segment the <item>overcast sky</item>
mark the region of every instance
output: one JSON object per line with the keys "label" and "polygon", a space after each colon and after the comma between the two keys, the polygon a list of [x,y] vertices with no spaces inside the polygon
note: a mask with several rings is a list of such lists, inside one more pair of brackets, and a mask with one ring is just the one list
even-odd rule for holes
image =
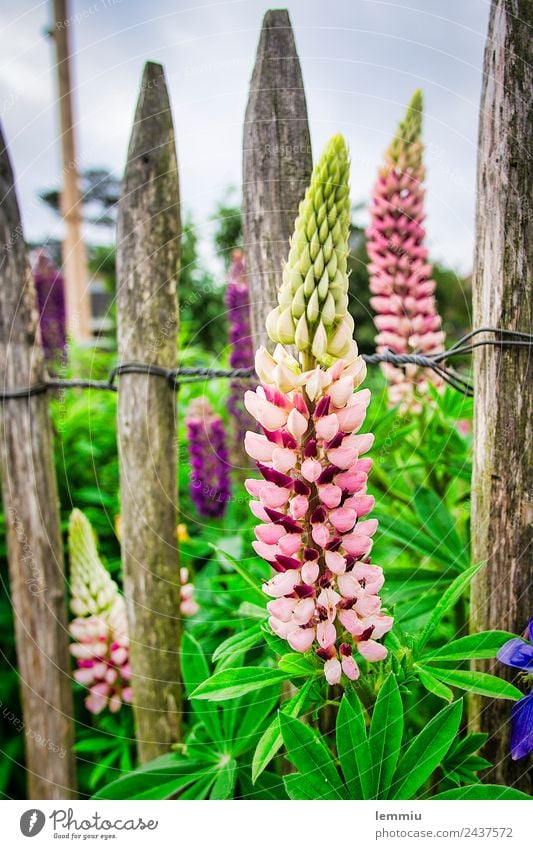
{"label": "overcast sky", "polygon": [[[367,201],[380,159],[414,89],[421,86],[425,95],[426,111],[428,241],[432,256],[466,273],[472,265],[476,145],[482,60],[489,4],[486,0],[288,0],[303,72],[315,158],[330,135],[340,130],[347,137],[352,153],[352,201]],[[71,28],[78,139],[81,167],[103,166],[121,175],[143,63],[151,58],[164,64],[169,85],[177,139],[183,205],[194,213],[200,234],[207,243],[210,213],[230,183],[240,189],[242,124],[248,87],[263,14],[269,6],[262,0],[235,0],[208,3],[178,0],[71,0]],[[37,190],[59,184],[60,172],[52,45],[44,34],[51,21],[50,4],[23,0],[1,6],[0,109],[16,174],[26,236],[33,241],[61,233],[59,223],[36,198]]]}

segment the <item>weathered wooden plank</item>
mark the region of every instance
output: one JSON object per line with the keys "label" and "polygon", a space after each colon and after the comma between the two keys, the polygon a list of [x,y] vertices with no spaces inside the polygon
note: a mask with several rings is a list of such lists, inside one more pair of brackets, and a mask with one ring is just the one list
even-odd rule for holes
{"label": "weathered wooden plank", "polygon": [[255,348],[262,344],[271,346],[265,331],[265,318],[277,302],[276,297],[299,203],[303,197],[312,169],[312,156],[305,95],[299,60],[287,9],[268,10],[264,18],[250,89],[245,118],[243,145],[243,236],[250,290],[252,329]]}
{"label": "weathered wooden plank", "polygon": [[[533,241],[531,208],[532,192],[532,144],[533,112],[531,94],[533,82],[531,36],[533,5],[527,0],[493,0],[485,55],[480,123],[477,188],[476,245],[474,272],[474,327],[489,326],[532,332]],[[472,624],[474,631],[495,628],[522,633],[533,613],[532,536],[533,508],[533,377],[531,350],[481,348],[475,354],[475,447],[472,498],[473,559],[487,562],[474,583],[472,594]],[[512,763],[509,754],[509,702],[474,698],[471,708],[472,726],[490,732],[486,750],[494,765],[489,777],[505,783],[514,783],[530,793],[533,789],[526,762]],[[497,662],[479,665],[512,680],[517,676]]]}
{"label": "weathered wooden plank", "polygon": [[[0,404],[0,470],[6,526],[11,595],[14,612],[17,653],[23,716],[13,719],[25,739],[29,799],[75,799],[76,778],[72,748],[74,737],[63,556],[47,394],[6,401]],[[11,164],[0,128],[0,384],[3,389],[23,388],[42,381],[44,376],[43,354],[38,333],[38,317],[33,279],[29,268]]]}
{"label": "weathered wooden plank", "polygon": [[[176,399],[173,391],[162,377],[138,374],[120,376],[118,416],[121,498],[121,547],[131,644],[134,704],[140,757],[143,762],[163,753],[180,736],[181,696],[179,655],[180,625],[179,563],[176,538],[177,498]],[[181,232],[178,171],[172,118],[163,69],[159,64],[146,63],[131,136],[119,208],[117,236],[117,266],[118,348],[121,362],[136,361],[174,368],[177,358],[177,280]]]}

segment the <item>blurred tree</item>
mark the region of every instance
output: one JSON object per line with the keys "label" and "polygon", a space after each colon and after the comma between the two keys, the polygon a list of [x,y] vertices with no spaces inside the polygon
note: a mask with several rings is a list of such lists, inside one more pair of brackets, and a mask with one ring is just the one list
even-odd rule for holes
{"label": "blurred tree", "polygon": [[[104,168],[90,168],[80,173],[80,186],[84,220],[89,223],[110,228],[115,226],[117,207],[120,194],[120,180]],[[60,211],[60,188],[52,188],[39,191],[39,198],[59,215]]]}

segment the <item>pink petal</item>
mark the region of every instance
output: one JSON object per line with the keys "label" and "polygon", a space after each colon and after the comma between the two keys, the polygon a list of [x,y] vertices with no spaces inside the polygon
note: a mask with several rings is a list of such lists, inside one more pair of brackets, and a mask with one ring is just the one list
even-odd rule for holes
{"label": "pink petal", "polygon": [[344,610],[340,609],[338,613],[338,617],[345,629],[353,636],[360,636],[364,631],[364,627],[356,612],[352,609]]}
{"label": "pink petal", "polygon": [[[257,416],[255,416],[260,424],[269,431],[275,431],[282,427],[286,424],[288,416],[287,410],[279,407],[267,400],[260,400],[256,407]],[[245,407],[246,403],[246,392],[245,397]]]}
{"label": "pink petal", "polygon": [[371,593],[367,593],[365,589],[365,594],[357,600],[355,607],[357,613],[362,617],[369,617],[373,614],[378,613],[381,607],[381,600],[378,596]]}
{"label": "pink petal", "polygon": [[356,535],[355,533],[345,535],[342,539],[342,544],[344,549],[347,553],[357,557],[361,557],[367,555],[370,551],[372,547],[372,541],[370,537]]}
{"label": "pink petal", "polygon": [[336,638],[336,629],[333,623],[327,620],[318,623],[316,630],[316,636],[318,642],[322,648],[327,648],[330,646],[335,644]]}
{"label": "pink petal", "polygon": [[254,528],[256,537],[263,542],[270,545],[276,544],[281,537],[285,535],[285,531],[283,527],[279,525],[267,524],[260,524]]}
{"label": "pink petal", "polygon": [[353,529],[357,518],[355,510],[346,507],[342,507],[332,511],[329,518],[335,529],[341,533],[347,532]]}
{"label": "pink petal", "polygon": [[316,460],[311,458],[307,458],[302,464],[301,469],[301,474],[307,481],[312,482],[316,481],[320,475],[322,471],[322,467],[320,463]]}
{"label": "pink petal", "polygon": [[295,622],[299,625],[306,625],[314,615],[315,609],[315,600],[312,598],[305,598],[298,602],[294,610],[292,617],[294,622]]}
{"label": "pink petal", "polygon": [[314,628],[297,628],[288,635],[287,641],[293,650],[299,652],[305,652],[310,648],[314,640],[315,634]]}
{"label": "pink petal", "polygon": [[341,662],[342,670],[347,677],[351,680],[356,680],[360,677],[360,672],[358,667],[353,657],[349,656],[350,657],[343,657]]}
{"label": "pink petal", "polygon": [[284,622],[289,622],[293,611],[298,602],[296,599],[283,597],[267,602],[267,609],[271,615]]}
{"label": "pink petal", "polygon": [[358,536],[372,536],[375,532],[377,528],[378,524],[378,519],[369,519],[357,523],[356,527],[354,529],[354,534]]}
{"label": "pink petal", "polygon": [[258,556],[264,559],[269,562],[275,562],[277,555],[281,553],[277,545],[270,545],[266,544],[261,541],[254,540],[252,542],[252,546]]}
{"label": "pink petal", "polygon": [[298,551],[302,545],[302,539],[300,534],[292,534],[285,534],[279,539],[278,544],[281,553],[290,557]]}
{"label": "pink petal", "polygon": [[338,589],[342,596],[346,598],[356,598],[363,595],[363,589],[356,578],[352,571],[342,575],[338,575],[337,582]]}
{"label": "pink petal", "polygon": [[281,620],[274,616],[271,616],[268,621],[269,625],[274,633],[283,639],[287,639],[288,635],[298,627],[295,623],[291,621],[285,622]]}
{"label": "pink petal", "polygon": [[263,584],[262,589],[265,594],[273,598],[278,598],[291,593],[295,585],[299,584],[301,580],[300,575],[298,570],[289,570],[284,573],[278,573],[268,582]]}
{"label": "pink petal", "polygon": [[318,487],[318,494],[320,499],[325,505],[327,507],[331,509],[337,507],[341,500],[342,496],[342,489],[334,484],[328,484]]}
{"label": "pink petal", "polygon": [[366,414],[366,407],[360,405],[355,406],[350,406],[338,411],[337,412],[339,426],[342,431],[346,433],[351,433],[359,429],[364,421]]}
{"label": "pink petal", "polygon": [[304,435],[307,429],[308,423],[304,415],[296,409],[293,409],[289,415],[287,422],[287,430],[298,440]]}
{"label": "pink petal", "polygon": [[329,442],[339,432],[339,422],[335,414],[331,414],[322,418],[321,418],[316,422],[315,429],[317,437]]}
{"label": "pink petal", "polygon": [[265,483],[263,482],[259,492],[260,499],[264,506],[275,508],[283,507],[287,502],[291,492],[287,489],[279,487],[272,483]]}
{"label": "pink petal", "polygon": [[373,615],[372,615],[364,622],[364,626],[367,627],[373,626],[372,637],[376,639],[379,639],[389,632],[393,626],[394,622],[394,617],[379,613],[378,613]]}
{"label": "pink petal", "polygon": [[332,551],[325,551],[325,561],[328,568],[335,574],[340,575],[344,573],[346,569],[346,560],[340,553]]}
{"label": "pink petal", "polygon": [[272,460],[273,451],[275,446],[264,435],[255,433],[248,431],[245,435],[244,446],[247,454],[253,459],[262,462],[268,462]]}
{"label": "pink petal", "polygon": [[332,404],[338,408],[343,408],[345,406],[352,395],[354,390],[354,382],[353,377],[347,375],[332,383],[328,390]]}
{"label": "pink petal", "polygon": [[344,505],[346,507],[350,507],[356,511],[358,518],[367,515],[373,509],[375,502],[374,497],[369,495],[359,495],[357,496],[351,496],[345,500]]}
{"label": "pink petal", "polygon": [[262,522],[270,522],[270,518],[265,510],[264,506],[258,501],[253,501],[253,500],[249,502],[249,507],[252,514]]}
{"label": "pink petal", "polygon": [[342,671],[341,664],[337,658],[331,658],[324,663],[324,674],[329,684],[334,685],[340,683]]}
{"label": "pink petal", "polygon": [[290,501],[289,510],[291,516],[295,519],[299,519],[303,517],[307,512],[309,505],[308,499],[302,495],[297,495]]}
{"label": "pink petal", "polygon": [[384,583],[384,574],[382,568],[371,564],[356,563],[352,571],[352,573],[358,581],[363,580],[365,581],[365,588],[367,593],[377,593],[382,587]]}
{"label": "pink petal", "polygon": [[297,454],[292,450],[285,448],[275,447],[273,451],[272,458],[273,466],[277,471],[285,473],[293,469],[297,460]]}
{"label": "pink petal", "polygon": [[313,527],[312,532],[312,538],[315,543],[321,547],[324,548],[330,539],[330,532],[324,524],[318,524]]}
{"label": "pink petal", "polygon": [[386,648],[381,644],[373,640],[369,640],[357,643],[357,648],[361,655],[367,660],[373,662],[382,660],[387,656],[388,652]]}
{"label": "pink petal", "polygon": [[357,459],[357,452],[349,447],[343,447],[343,444],[339,448],[327,450],[327,455],[329,462],[341,469],[349,469]]}
{"label": "pink petal", "polygon": [[319,567],[317,561],[306,561],[302,566],[301,573],[303,582],[307,584],[314,584],[319,574]]}

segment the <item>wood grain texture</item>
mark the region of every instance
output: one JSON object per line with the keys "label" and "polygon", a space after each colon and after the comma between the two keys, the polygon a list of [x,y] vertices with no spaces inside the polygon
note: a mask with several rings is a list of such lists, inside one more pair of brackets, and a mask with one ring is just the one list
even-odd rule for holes
{"label": "wood grain texture", "polygon": [[[179,655],[180,639],[180,618],[179,562],[176,537],[177,517],[176,395],[162,377],[134,374],[120,376],[118,416],[121,498],[121,541],[125,588],[131,644],[134,705],[140,759],[146,761],[163,753],[180,738],[181,696]],[[119,208],[117,238],[117,270],[118,342],[120,359],[175,367],[177,358],[177,281],[181,233],[178,172],[173,126],[163,67],[149,62],[145,67],[130,142]]]}
{"label": "wood grain texture", "polygon": [[[527,0],[496,0],[492,3],[485,56],[479,137],[474,288],[474,327],[491,326],[531,332],[533,263],[531,202],[532,198],[532,131],[533,127],[531,29],[533,25],[533,5]],[[472,592],[472,626],[475,631],[493,628],[522,633],[533,613],[532,550],[533,494],[533,375],[531,351],[488,347],[478,350],[474,357],[475,379],[474,467],[472,491],[473,560],[487,562],[475,580]],[[530,794],[533,788],[526,761],[512,762],[509,755],[510,702],[475,698],[471,706],[471,726],[487,731],[490,736],[485,752],[494,765],[487,779],[515,784]],[[481,663],[477,666],[516,681],[517,675],[496,661],[489,664]]]}
{"label": "wood grain texture", "polygon": [[[72,799],[77,794],[73,750],[73,712],[65,594],[65,578],[57,493],[47,395],[43,394],[26,399],[7,400],[0,404],[0,471],[6,526],[11,598],[14,612],[16,642],[23,717],[16,716],[13,722],[25,739],[28,797],[32,799]],[[28,264],[12,169],[2,132],[0,128],[0,379],[2,388],[23,388],[42,381],[44,374],[43,354],[37,328],[38,317],[33,279]]]}
{"label": "wood grain texture", "polygon": [[268,11],[264,18],[249,94],[245,118],[243,145],[243,235],[250,291],[252,330],[255,348],[262,344],[272,347],[265,330],[265,321],[268,314],[277,304],[277,293],[299,203],[304,195],[312,171],[312,156],[305,95],[301,71],[288,11],[280,9]]}

